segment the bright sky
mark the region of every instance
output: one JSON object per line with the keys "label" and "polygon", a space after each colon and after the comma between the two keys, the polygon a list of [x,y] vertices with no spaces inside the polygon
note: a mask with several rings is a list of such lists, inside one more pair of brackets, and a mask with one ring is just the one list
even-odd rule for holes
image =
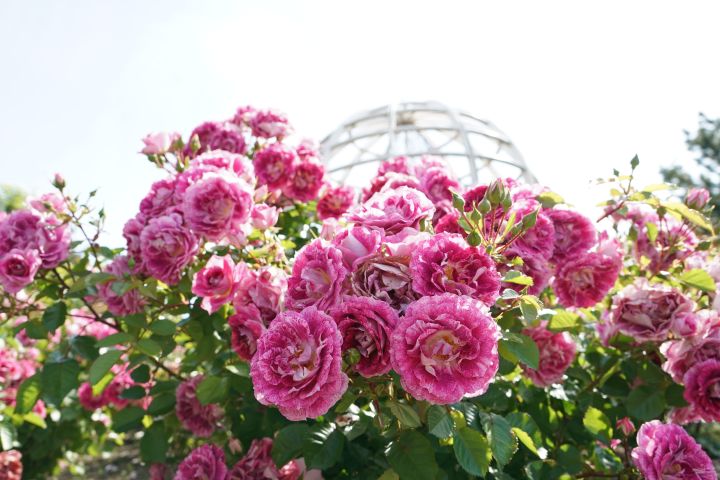
{"label": "bright sky", "polygon": [[241,104],[286,110],[300,135],[320,139],[353,112],[397,101],[438,100],[491,120],[513,139],[538,179],[581,206],[595,203],[603,198],[588,195],[589,180],[626,166],[635,153],[640,154],[642,181],[655,182],[659,165],[691,164],[682,131],[696,127],[698,111],[720,116],[720,65],[717,61],[717,21],[720,16],[720,2],[447,1],[213,1],[48,1],[4,0],[0,4],[0,173],[0,183],[14,184],[33,194],[44,192],[54,172],[62,172],[73,192],[99,188],[98,199],[109,214],[108,235],[117,239],[124,221],[135,213],[138,203],[159,173],[137,153],[141,147],[140,138],[150,131],[177,130],[186,134],[201,121],[225,119]]}

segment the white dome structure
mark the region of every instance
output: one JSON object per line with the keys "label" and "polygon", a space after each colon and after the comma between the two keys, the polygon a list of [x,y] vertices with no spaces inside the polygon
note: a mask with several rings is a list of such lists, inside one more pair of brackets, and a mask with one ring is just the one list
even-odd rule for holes
{"label": "white dome structure", "polygon": [[487,183],[496,178],[510,177],[532,183],[537,182],[516,147],[507,136],[490,122],[437,102],[407,102],[381,107],[353,115],[325,138],[320,145],[321,157],[331,178],[342,184],[361,186],[374,176],[380,163],[401,155],[417,160],[426,154],[444,158],[461,183],[466,186]]}

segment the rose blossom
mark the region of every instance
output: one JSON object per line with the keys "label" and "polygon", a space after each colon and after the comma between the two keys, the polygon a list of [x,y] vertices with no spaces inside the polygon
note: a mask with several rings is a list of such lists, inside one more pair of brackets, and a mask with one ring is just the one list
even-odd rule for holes
{"label": "rose blossom", "polygon": [[16,248],[6,253],[0,257],[0,282],[7,292],[11,294],[15,294],[34,281],[34,277],[41,265],[41,259],[36,250],[28,249],[23,250]]}
{"label": "rose blossom", "polygon": [[272,320],[275,316],[283,307],[285,296],[285,292],[288,287],[288,278],[285,271],[273,266],[264,266],[252,272],[252,280],[247,282],[247,286],[245,289],[246,294],[260,311],[264,319],[268,321]]}
{"label": "rose blossom", "polygon": [[29,210],[17,210],[12,212],[4,218],[0,220],[0,255],[4,254],[14,249],[38,249],[38,231],[42,228],[41,223],[41,218],[37,215]]}
{"label": "rose blossom", "polygon": [[167,464],[161,463],[153,463],[149,469],[150,480],[165,480],[166,476],[168,472],[168,468]]}
{"label": "rose blossom", "polygon": [[342,253],[344,265],[350,270],[354,270],[362,262],[379,251],[380,247],[384,240],[384,236],[383,231],[360,226],[352,226],[351,228],[345,229],[336,235],[333,240],[333,243]]}
{"label": "rose blossom", "polygon": [[280,143],[273,143],[265,146],[254,155],[253,160],[253,164],[257,177],[258,181],[261,185],[265,185],[272,190],[280,188],[287,184],[293,173],[294,167],[297,157],[296,153],[292,148]]}
{"label": "rose blossom", "polygon": [[412,253],[410,265],[410,272],[413,279],[413,289],[421,295],[437,295],[447,292],[462,295],[468,295],[478,299],[489,305],[493,304],[499,295],[500,279],[492,259],[482,250],[468,245],[461,236],[447,233],[442,233],[420,243]]}
{"label": "rose blossom", "polygon": [[128,257],[121,255],[114,258],[112,262],[105,268],[105,272],[115,276],[112,280],[97,284],[98,297],[108,306],[108,311],[114,315],[123,316],[140,313],[146,303],[139,290],[135,288],[131,288],[121,294],[116,293],[112,288],[132,273],[128,265]]}
{"label": "rose blossom", "polygon": [[342,347],[344,351],[354,347],[360,354],[360,360],[353,368],[364,377],[370,377],[385,374],[390,370],[390,338],[393,329],[398,320],[397,313],[386,303],[372,298],[366,297],[346,296],[339,305],[333,308],[330,313],[336,322],[343,338],[343,343]]}
{"label": "rose blossom", "polygon": [[181,181],[180,193],[184,193],[190,183],[199,178],[206,172],[217,172],[218,170],[230,172],[253,187],[256,181],[254,169],[253,165],[246,156],[222,150],[211,150],[196,157],[190,161],[190,168],[176,177],[179,179],[183,178],[187,181]]}
{"label": "rose blossom", "polygon": [[391,172],[406,174],[410,174],[411,172],[410,167],[408,161],[408,157],[404,156],[397,156],[393,158],[380,163],[377,173],[378,176],[381,176]]}
{"label": "rose blossom", "polygon": [[420,188],[420,182],[418,178],[412,175],[393,172],[388,172],[388,173],[375,177],[371,179],[369,187],[364,188],[362,192],[362,201],[365,202],[378,192],[390,190],[403,186],[419,190]]}
{"label": "rose blossom", "polygon": [[444,167],[434,166],[426,169],[420,174],[420,190],[424,192],[430,200],[436,203],[440,202],[444,200],[452,201],[452,191],[460,191],[460,185],[455,179],[451,177],[449,173]]}
{"label": "rose blossom", "polygon": [[252,187],[245,182],[236,177],[219,173],[208,173],[186,190],[182,207],[185,219],[190,227],[197,233],[205,236],[211,240],[219,240],[227,236],[234,236],[241,232],[242,226],[248,222],[253,204]]}
{"label": "rose blossom", "polygon": [[631,455],[634,463],[646,480],[680,480],[684,479],[703,480],[718,480],[711,460],[696,441],[680,426],[672,424],[664,424],[657,420],[653,420],[642,425],[637,434],[637,447],[633,449]]}
{"label": "rose blossom", "polygon": [[676,315],[671,328],[675,329],[681,323],[690,317],[693,322],[698,322],[697,333],[693,335],[663,343],[660,349],[666,360],[662,367],[666,372],[670,374],[674,381],[681,384],[685,375],[689,368],[706,360],[711,359],[720,361],[720,318],[717,312],[710,310],[704,310],[696,313],[688,312],[681,312]]}
{"label": "rose blossom", "polygon": [[145,136],[142,140],[145,146],[140,152],[147,155],[152,155],[163,154],[169,151],[175,142],[177,142],[180,138],[180,134],[176,132],[168,133],[170,132],[161,132],[157,133],[152,133]]}
{"label": "rose blossom", "polygon": [[369,257],[353,269],[350,281],[351,290],[356,295],[370,297],[383,301],[398,311],[404,311],[408,304],[421,296],[412,288],[412,279],[409,266],[409,258],[397,256],[386,256],[379,253]]}
{"label": "rose blossom", "polygon": [[153,183],[150,191],[143,199],[140,204],[139,210],[148,217],[154,217],[162,215],[169,212],[175,205],[174,197],[175,193],[175,187],[176,183],[174,179],[163,179]]}
{"label": "rose blossom", "polygon": [[685,400],[691,405],[696,413],[705,421],[711,422],[716,421],[720,421],[720,361],[713,359],[708,359],[691,366],[684,376],[683,381],[685,385],[684,396]]}
{"label": "rose blossom", "polygon": [[305,161],[315,160],[316,161],[319,156],[319,152],[318,147],[315,141],[311,139],[305,138],[299,142],[295,149],[298,157],[300,160]]}
{"label": "rose blossom", "polygon": [[251,222],[254,228],[261,230],[265,230],[273,226],[277,223],[279,216],[279,212],[277,208],[264,203],[254,204],[251,214]]}
{"label": "rose blossom", "polygon": [[227,318],[231,331],[231,344],[233,349],[240,358],[246,361],[250,361],[257,350],[257,341],[266,330],[265,324],[261,316],[260,310],[252,304],[236,306],[236,313]]}
{"label": "rose blossom", "polygon": [[249,126],[253,116],[256,114],[257,110],[253,106],[247,105],[246,106],[242,106],[237,109],[236,112],[231,121],[233,123],[239,127],[247,127]]}
{"label": "rose blossom", "polygon": [[569,210],[551,209],[547,209],[542,211],[552,221],[555,232],[554,248],[551,260],[556,263],[560,263],[567,259],[572,259],[579,254],[585,252],[595,245],[596,241],[596,231],[589,219],[577,212]]}
{"label": "rose blossom", "polygon": [[484,393],[498,369],[499,364],[498,351],[499,329],[494,320],[490,317],[484,304],[469,297],[450,294],[423,297],[410,305],[398,322],[391,339],[391,355],[393,368],[400,375],[403,388],[415,398],[437,404],[449,404],[458,402],[465,396],[473,397]]}
{"label": "rose blossom", "polygon": [[569,334],[565,332],[552,332],[547,329],[547,321],[543,321],[538,326],[525,329],[523,333],[531,338],[537,346],[540,354],[539,358],[538,369],[533,369],[523,365],[523,370],[526,376],[538,387],[547,387],[562,380],[565,371],[572,363],[575,357],[576,346]]}
{"label": "rose blossom", "polygon": [[463,235],[463,236],[467,234],[459,224],[458,221],[460,217],[459,213],[454,210],[445,214],[438,219],[434,226],[435,232],[438,233],[445,233],[443,232],[458,234]]}
{"label": "rose blossom", "polygon": [[225,462],[225,456],[222,449],[212,444],[207,444],[194,449],[181,463],[178,467],[174,480],[225,480],[228,472]]}
{"label": "rose blossom", "polygon": [[301,310],[309,306],[315,306],[322,310],[327,310],[338,302],[347,271],[343,264],[342,252],[322,239],[317,239],[301,249],[296,256],[291,275],[288,280],[287,307],[294,310]]}
{"label": "rose blossom", "polygon": [[418,229],[421,220],[428,220],[432,218],[434,213],[434,207],[432,203],[422,192],[408,187],[403,186],[398,188],[377,193],[366,202],[350,211],[347,217],[349,221],[368,227],[383,229],[388,236],[396,235],[406,228]]}
{"label": "rose blossom", "polygon": [[307,202],[317,198],[318,194],[324,183],[324,175],[325,171],[322,165],[313,161],[304,161],[295,165],[288,181],[283,188],[283,193],[293,199],[302,202]]}
{"label": "rose blossom", "polygon": [[649,341],[661,341],[665,339],[673,323],[674,318],[679,314],[693,309],[692,301],[685,297],[678,291],[667,286],[659,284],[650,284],[643,278],[639,278],[632,284],[627,286],[614,296],[611,312],[611,320],[620,332],[631,337],[640,342]]}
{"label": "rose blossom", "polygon": [[318,219],[323,220],[330,218],[338,218],[348,211],[354,205],[355,192],[353,188],[349,186],[341,186],[327,189],[321,196],[317,204]]}
{"label": "rose blossom", "polygon": [[[537,213],[535,225],[529,229],[519,238],[512,243],[513,249],[519,253],[521,257],[530,256],[535,256],[548,259],[552,256],[554,250],[555,238],[555,229],[552,221],[541,211]],[[524,217],[533,213],[534,208],[523,208],[521,209],[516,209],[516,222],[521,222]]]}
{"label": "rose blossom", "polygon": [[[540,295],[548,285],[553,272],[546,258],[541,257],[538,255],[527,254],[521,257],[511,246],[504,254],[509,261],[519,256],[522,260],[522,265],[515,266],[514,269],[532,278],[534,284],[528,287],[528,293],[531,295]],[[503,282],[501,288],[503,290],[508,288],[520,292],[524,287],[518,284],[514,284],[510,282]],[[500,270],[501,277],[505,273],[504,268]]]}
{"label": "rose blossom", "polygon": [[188,229],[183,226],[182,217],[176,213],[150,219],[140,235],[140,245],[143,265],[150,275],[170,285],[177,283],[183,270],[193,259],[198,248],[197,238]]}
{"label": "rose blossom", "polygon": [[236,291],[242,272],[246,267],[237,266],[229,255],[221,256],[213,255],[203,267],[193,276],[192,293],[203,298],[201,305],[203,309],[212,314],[225,304],[230,303]]}
{"label": "rose blossom", "polygon": [[0,477],[4,480],[21,480],[23,472],[22,455],[20,451],[16,450],[9,450],[0,452]]}
{"label": "rose blossom", "polygon": [[622,268],[622,256],[619,241],[603,240],[595,252],[583,253],[574,258],[566,260],[558,266],[554,281],[553,288],[561,303],[567,307],[590,307],[600,302],[613,287]]}
{"label": "rose blossom", "polygon": [[708,190],[704,188],[690,188],[685,199],[685,204],[691,208],[697,210],[701,210],[707,205],[711,198],[710,194]]}
{"label": "rose blossom", "polygon": [[186,380],[179,385],[176,391],[176,414],[182,425],[196,436],[206,438],[212,435],[216,428],[217,423],[222,419],[223,415],[222,408],[217,404],[211,403],[203,406],[197,398],[197,387],[204,380],[204,375],[198,375]]}
{"label": "rose blossom", "polygon": [[264,138],[275,138],[281,140],[292,132],[292,128],[289,123],[287,116],[282,112],[272,109],[257,111],[250,119],[250,124],[253,136]]}
{"label": "rose blossom", "polygon": [[271,456],[271,452],[273,443],[272,438],[265,438],[253,440],[245,456],[234,465],[227,476],[227,480],[250,480],[273,479],[279,478],[279,473]]}
{"label": "rose blossom", "polygon": [[313,307],[307,307],[300,313],[283,311],[273,322],[257,343],[257,352],[252,359],[250,372],[257,400],[264,405],[276,405],[287,419],[297,421],[325,414],[342,396],[348,386],[348,377],[342,372],[341,363],[342,337],[333,319]]}
{"label": "rose blossom", "polygon": [[699,242],[692,230],[672,217],[666,217],[660,225],[655,238],[651,241],[647,226],[643,225],[639,230],[635,247],[635,255],[639,262],[644,256],[651,261],[647,268],[652,272],[657,272],[669,269],[674,262],[684,260],[695,252],[695,247]]}

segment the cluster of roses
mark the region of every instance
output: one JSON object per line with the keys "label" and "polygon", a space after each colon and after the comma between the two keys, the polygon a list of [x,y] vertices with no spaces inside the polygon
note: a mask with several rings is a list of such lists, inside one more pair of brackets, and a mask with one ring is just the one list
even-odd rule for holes
{"label": "cluster of roses", "polygon": [[[35,347],[20,345],[13,347],[3,342],[0,347],[0,403],[9,406],[15,406],[16,402],[16,396],[21,383],[35,374],[38,368],[38,362],[39,352]],[[46,416],[46,408],[44,403],[40,400],[34,406],[33,412],[43,418]]]}
{"label": "cluster of roses", "polygon": [[[30,202],[28,209],[18,210],[8,214],[0,211],[0,284],[9,294],[15,294],[31,283],[40,269],[53,269],[68,257],[71,238],[67,223],[60,218],[64,216],[65,208],[63,199],[53,194],[47,194]],[[59,186],[63,181],[58,177],[55,184]]]}

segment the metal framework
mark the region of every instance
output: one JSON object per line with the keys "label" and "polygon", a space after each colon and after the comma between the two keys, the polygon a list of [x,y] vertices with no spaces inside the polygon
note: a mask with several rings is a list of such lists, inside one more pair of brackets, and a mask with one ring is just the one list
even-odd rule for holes
{"label": "metal framework", "polygon": [[498,177],[511,177],[531,183],[537,182],[519,152],[508,137],[490,122],[437,102],[407,102],[381,107],[356,114],[344,122],[324,139],[320,146],[321,156],[331,177],[342,184],[362,186],[375,174],[380,163],[400,155],[416,160],[425,154],[445,158],[452,171],[465,186],[488,182]]}

